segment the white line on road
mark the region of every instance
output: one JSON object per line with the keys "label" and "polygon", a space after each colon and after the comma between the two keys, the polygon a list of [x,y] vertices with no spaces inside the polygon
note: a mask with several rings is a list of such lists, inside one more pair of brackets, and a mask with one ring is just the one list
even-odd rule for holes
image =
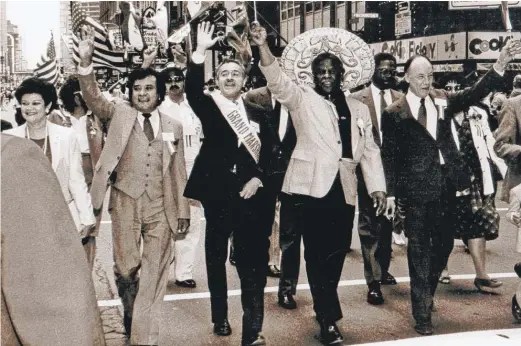
{"label": "white line on road", "polygon": [[[164,296],[164,301],[195,300],[193,299],[205,299],[210,298],[210,292],[200,292],[198,293],[172,294]],[[366,285],[365,279],[358,279],[356,280],[344,280],[339,282],[339,287]],[[120,299],[114,299],[110,300],[98,300],[98,306],[103,307],[112,307],[121,305]],[[475,278],[475,274],[468,274],[452,275],[451,273],[451,280],[467,280]],[[512,272],[510,273],[500,273],[488,274],[492,278],[513,278],[518,276]],[[273,293],[278,292],[278,286],[265,287],[265,293]],[[228,296],[240,296],[242,290],[238,289],[236,290],[228,290]],[[400,283],[405,283],[410,281],[410,277],[397,277],[396,281]],[[297,284],[297,290],[309,290],[309,284]]]}

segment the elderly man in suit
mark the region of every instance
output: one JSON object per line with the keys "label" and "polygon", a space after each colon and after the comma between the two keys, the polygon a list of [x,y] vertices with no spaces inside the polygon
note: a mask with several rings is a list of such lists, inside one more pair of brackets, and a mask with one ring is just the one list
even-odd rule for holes
{"label": "elderly man in suit", "polygon": [[[383,304],[384,299],[379,285],[396,285],[396,280],[388,271],[391,258],[393,225],[391,220],[383,215],[377,216],[372,201],[367,193],[367,189],[360,167],[357,171],[358,181],[358,198],[359,208],[358,227],[363,257],[365,278],[369,289],[366,300],[371,304],[376,305]],[[375,57],[375,71],[370,86],[350,95],[365,104],[369,109],[373,126],[373,136],[377,145],[382,147],[381,133],[382,115],[385,108],[400,98],[403,94],[392,89],[395,85],[396,59],[393,55],[386,53],[377,53]]]}
{"label": "elderly man in suit", "polygon": [[214,27],[205,22],[198,26],[196,50],[192,56],[186,79],[186,95],[191,107],[202,123],[205,138],[185,189],[185,196],[202,202],[206,219],[206,232],[205,247],[208,282],[211,298],[212,321],[215,335],[226,336],[232,332],[228,320],[226,264],[229,235],[232,231],[236,265],[241,283],[241,299],[243,311],[242,345],[264,345],[265,341],[261,333],[264,315],[264,290],[267,275],[270,227],[265,227],[265,191],[261,184],[265,183],[261,159],[266,132],[259,111],[243,101],[241,90],[246,78],[244,66],[237,60],[224,60],[216,70],[217,82],[220,90],[209,95],[204,94],[204,75],[203,64],[206,51],[214,45],[218,38],[212,38]]}
{"label": "elderly man in suit", "polygon": [[267,80],[269,89],[277,100],[289,109],[298,139],[285,176],[282,191],[291,194],[292,203],[296,206],[293,217],[296,222],[295,226],[301,229],[304,241],[306,266],[317,319],[320,325],[319,340],[326,345],[341,343],[343,338],[336,324],[342,315],[337,289],[352,230],[356,200],[356,167],[360,164],[368,191],[377,207],[377,214],[385,210],[385,181],[380,152],[372,137],[372,125],[368,108],[359,101],[346,97],[339,86],[345,72],[341,59],[330,53],[321,53],[314,58],[311,66],[316,88],[296,85],[282,70],[272,54],[266,42],[266,30],[257,24],[252,30],[252,40],[260,49],[260,68]]}
{"label": "elderly man in suit", "polygon": [[[415,329],[419,334],[428,335],[433,333],[431,317],[434,296],[440,274],[445,267],[453,246],[454,236],[451,221],[451,206],[446,205],[456,196],[464,196],[470,193],[471,173],[460,157],[451,129],[453,115],[479,102],[502,81],[502,76],[506,65],[520,48],[519,42],[510,41],[502,51],[500,57],[492,69],[472,87],[455,93],[449,93],[444,90],[433,89],[433,68],[431,62],[424,56],[413,56],[405,64],[405,79],[410,84],[407,94],[387,108],[382,117],[382,127],[383,137],[382,156],[386,172],[387,188],[390,197],[395,197],[405,202],[405,231],[408,238],[408,257],[410,278],[412,310],[416,323]],[[394,208],[392,198],[388,203]]]}
{"label": "elderly man in suit", "polygon": [[1,163],[1,217],[2,231],[1,254],[1,344],[13,346],[22,345],[55,345],[66,346],[73,345],[104,346],[105,342],[91,274],[83,251],[77,239],[75,223],[72,218],[55,174],[48,160],[39,147],[28,140],[2,134],[0,145],[2,158]]}
{"label": "elderly man in suit", "polygon": [[158,345],[162,302],[168,278],[168,267],[172,258],[171,237],[186,233],[189,226],[189,204],[183,193],[186,182],[182,125],[157,110],[165,95],[165,86],[157,72],[151,69],[136,69],[129,75],[129,93],[131,106],[121,103],[115,104],[108,101],[103,97],[95,80],[92,65],[92,57],[94,50],[94,31],[90,28],[85,28],[79,46],[80,63],[78,69],[81,90],[87,106],[104,121],[111,121],[104,149],[94,169],[94,176],[91,191],[93,208],[99,213],[110,181],[111,187],[109,209],[112,219],[113,245],[116,281],[124,309],[124,326],[132,344],[143,345]]}
{"label": "elderly man in suit", "polygon": [[[281,192],[284,178],[292,152],[296,144],[296,133],[287,108],[275,99],[267,87],[263,87],[249,91],[244,100],[251,105],[261,107],[266,113],[267,127],[269,134],[263,144],[266,149],[261,157],[265,171],[266,180],[264,184],[266,191],[267,215],[265,219],[269,228],[273,224],[274,234],[279,236],[276,242],[279,246],[282,253],[278,297],[278,304],[282,307],[288,309],[295,309],[297,305],[293,297],[296,293],[300,264],[300,248],[302,236],[291,217],[294,213],[290,210],[293,206],[287,194]],[[274,221],[278,213],[279,219]],[[278,246],[274,251],[279,251]],[[280,228],[277,233],[276,227]]]}

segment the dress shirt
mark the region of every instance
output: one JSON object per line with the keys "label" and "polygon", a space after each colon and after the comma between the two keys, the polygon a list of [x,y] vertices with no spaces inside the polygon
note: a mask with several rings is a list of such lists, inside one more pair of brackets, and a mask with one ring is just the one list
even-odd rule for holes
{"label": "dress shirt", "polygon": [[[150,112],[151,116],[150,119],[149,117],[154,133],[154,138],[156,138],[158,134],[160,126],[160,119],[159,114],[157,109],[153,110],[155,111]],[[144,129],[144,119],[145,119],[142,112],[138,112],[138,116],[137,119],[142,129]]]}
{"label": "dress shirt", "polygon": [[[279,122],[279,127],[278,132],[280,140],[282,141],[285,136],[287,130],[288,120],[288,116],[289,116],[287,108],[283,105],[281,105],[280,117]],[[276,101],[274,97],[272,95],[272,105],[273,109],[275,109]]]}
{"label": "dress shirt", "polygon": [[[371,83],[370,87],[374,104],[375,109],[377,117],[378,125],[378,129],[380,132],[380,138],[382,138],[381,125],[381,115],[379,111],[381,109],[380,100],[380,93],[381,89],[380,89],[373,84]],[[390,89],[385,89],[384,92],[384,98],[388,107],[390,105],[392,104],[392,98]]]}
{"label": "dress shirt", "polygon": [[[427,130],[436,141],[437,137],[438,112],[430,96],[425,97],[425,105],[427,112]],[[417,96],[413,93],[409,91],[406,96],[407,101],[411,110],[413,117],[418,121],[418,116],[421,100],[421,98]],[[442,156],[441,152],[439,152],[440,158],[440,163],[444,164],[445,162]]]}
{"label": "dress shirt", "polygon": [[90,153],[88,138],[87,129],[87,114],[91,113],[90,109],[86,115],[76,118],[64,109],[62,109],[60,116],[69,120],[72,128],[75,132],[77,136],[78,141],[81,153]]}

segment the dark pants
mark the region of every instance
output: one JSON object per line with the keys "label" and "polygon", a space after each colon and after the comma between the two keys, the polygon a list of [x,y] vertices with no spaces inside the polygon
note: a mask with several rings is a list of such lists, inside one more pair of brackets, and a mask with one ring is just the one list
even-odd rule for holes
{"label": "dark pants", "polygon": [[344,194],[338,176],[331,189],[325,197],[320,198],[298,195],[288,196],[293,206],[293,219],[296,227],[302,234],[305,248],[304,255],[306,262],[306,268],[314,304],[314,309],[318,319],[322,323],[329,323],[334,322],[342,318],[342,313],[337,290],[346,254],[348,252],[352,231],[355,208],[345,203]]}
{"label": "dark pants", "polygon": [[392,235],[393,229],[392,222],[383,215],[376,216],[376,208],[374,208],[372,199],[369,195],[367,189],[363,180],[359,180],[358,191],[359,212],[358,223],[358,228],[364,264],[364,273],[367,285],[374,281],[380,281],[389,269],[392,250]]}
{"label": "dark pants", "polygon": [[300,251],[302,235],[302,229],[297,224],[297,219],[299,210],[298,201],[295,197],[281,193],[280,226],[280,236],[279,240],[281,252],[281,272],[279,284],[279,293],[280,295],[289,293],[295,295],[297,286],[300,266]]}
{"label": "dark pants", "polygon": [[243,310],[243,339],[252,337],[262,330],[264,310],[264,292],[269,256],[269,230],[262,226],[263,206],[263,191],[261,187],[255,196],[246,201],[238,195],[228,200],[210,201],[203,201],[203,205],[207,224],[206,229],[205,250],[208,281],[211,298],[212,323],[220,323],[228,316],[226,269],[225,265],[228,253],[228,240],[232,231],[236,265],[241,284],[241,299]]}
{"label": "dark pants", "polygon": [[449,182],[442,189],[442,195],[439,200],[421,203],[406,201],[405,232],[408,239],[408,259],[411,293],[412,313],[417,323],[431,322],[431,308],[434,296],[442,270],[446,267],[454,242],[454,228],[451,223],[452,216],[448,196],[456,193]]}

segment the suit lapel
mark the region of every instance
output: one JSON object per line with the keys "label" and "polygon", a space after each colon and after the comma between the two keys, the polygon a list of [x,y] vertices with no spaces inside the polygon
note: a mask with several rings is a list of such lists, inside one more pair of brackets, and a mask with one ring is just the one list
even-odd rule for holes
{"label": "suit lapel", "polygon": [[378,118],[377,111],[375,107],[374,99],[372,95],[371,87],[367,87],[365,90],[365,95],[363,95],[363,99],[364,98],[362,102],[368,106],[370,113],[371,119],[373,126],[373,134],[377,141],[379,146],[381,146],[381,140],[380,135]]}

